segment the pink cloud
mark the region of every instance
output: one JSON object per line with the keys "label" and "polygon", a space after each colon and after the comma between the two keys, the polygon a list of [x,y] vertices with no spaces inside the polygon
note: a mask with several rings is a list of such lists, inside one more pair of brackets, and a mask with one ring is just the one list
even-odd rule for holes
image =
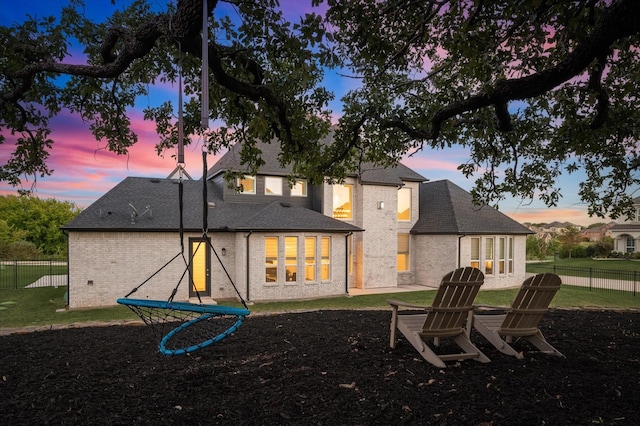
{"label": "pink cloud", "polygon": [[609,221],[611,219],[603,219],[595,217],[589,217],[585,209],[571,208],[535,208],[524,211],[518,211],[511,213],[502,211],[508,216],[521,223],[527,222],[534,223],[548,223],[556,221],[563,222],[569,222],[576,225],[587,226],[592,223]]}

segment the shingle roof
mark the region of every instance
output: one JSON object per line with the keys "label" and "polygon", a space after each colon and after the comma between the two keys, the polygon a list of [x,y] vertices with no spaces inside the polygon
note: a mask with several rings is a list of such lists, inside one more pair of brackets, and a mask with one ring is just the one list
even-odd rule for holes
{"label": "shingle roof", "polygon": [[532,234],[529,229],[490,206],[474,206],[471,194],[448,180],[421,183],[419,192],[420,204],[420,217],[411,232],[417,234]]}
{"label": "shingle roof", "polygon": [[[363,163],[360,168],[360,173],[353,172],[352,176],[359,176],[361,184],[391,185],[396,186],[402,185],[402,181],[410,181],[423,182],[427,179],[404,165],[400,163],[395,167],[388,167],[374,166],[370,163]],[[278,158],[280,151],[279,142],[275,141],[271,143],[257,142],[256,147],[262,152],[261,157],[265,163],[259,170],[260,174],[265,174],[279,176],[285,176],[291,174],[293,170],[292,166],[288,165],[284,167],[280,166]],[[247,167],[241,163],[240,152],[241,144],[236,144],[231,147],[229,151],[222,156],[221,159],[208,170],[207,177],[209,179],[227,170],[246,171]],[[321,143],[326,144],[331,143],[332,137],[332,132]]]}
{"label": "shingle roof", "polygon": [[[82,212],[62,228],[69,230],[142,231],[175,231],[179,229],[179,186],[176,181],[168,179],[128,177]],[[245,230],[262,231],[308,231],[341,232],[362,231],[357,227],[305,208],[275,201],[267,204],[225,203],[222,199],[222,188],[210,181],[207,190],[208,210],[208,229],[214,231],[241,231]],[[203,212],[202,203],[202,181],[183,181],[183,226],[186,231],[202,231]],[[134,206],[140,216],[133,220]]]}
{"label": "shingle roof", "polygon": [[609,230],[613,232],[627,232],[640,231],[640,223],[638,222],[630,222],[626,223],[623,223],[617,224],[611,227]]}

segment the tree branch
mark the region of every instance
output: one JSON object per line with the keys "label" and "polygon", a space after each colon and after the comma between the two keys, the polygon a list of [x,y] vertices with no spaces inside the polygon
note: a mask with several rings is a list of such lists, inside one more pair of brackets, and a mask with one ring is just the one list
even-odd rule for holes
{"label": "tree branch", "polygon": [[555,66],[525,77],[497,81],[493,86],[463,100],[446,105],[435,113],[430,120],[430,128],[426,129],[415,128],[397,120],[386,120],[380,123],[381,128],[397,128],[404,131],[413,138],[420,139],[437,139],[444,122],[458,114],[494,105],[505,104],[510,101],[532,98],[546,93],[584,71],[595,59],[606,55],[612,44],[616,41],[640,32],[640,2],[633,0],[620,0],[613,3],[596,23],[590,35],[584,40],[560,62]]}

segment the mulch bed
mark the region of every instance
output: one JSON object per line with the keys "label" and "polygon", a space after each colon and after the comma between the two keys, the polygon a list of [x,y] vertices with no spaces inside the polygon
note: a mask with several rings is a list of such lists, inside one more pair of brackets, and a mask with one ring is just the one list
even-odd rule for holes
{"label": "mulch bed", "polygon": [[396,349],[388,348],[390,311],[321,311],[249,317],[235,334],[210,347],[185,356],[167,357],[158,353],[150,331],[144,326],[106,326],[62,329],[0,336],[0,421],[3,425],[88,424],[199,424],[268,425],[281,424],[364,425],[377,424],[496,425],[535,424],[562,425],[575,424],[640,425],[640,312],[549,311],[541,327],[547,339],[567,357],[560,358],[532,352],[524,344],[525,359],[519,360],[499,353],[475,332],[471,338],[493,361],[485,365],[472,360],[450,363],[446,369],[437,368],[423,360],[403,338]]}

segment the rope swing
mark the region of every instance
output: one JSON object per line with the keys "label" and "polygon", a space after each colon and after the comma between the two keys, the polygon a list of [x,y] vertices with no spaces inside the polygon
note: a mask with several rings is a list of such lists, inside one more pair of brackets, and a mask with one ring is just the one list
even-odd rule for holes
{"label": "rope swing", "polygon": [[[234,332],[242,325],[244,319],[250,312],[245,302],[208,237],[207,160],[207,153],[203,149],[202,206],[202,242],[198,245],[189,259],[185,256],[183,212],[184,208],[184,192],[183,181],[184,157],[182,91],[182,68],[180,67],[178,82],[179,86],[178,148],[177,159],[179,175],[179,228],[180,252],[171,259],[142,283],[130,291],[125,297],[117,299],[117,303],[128,307],[151,329],[158,340],[159,352],[168,356],[183,355],[206,347],[220,341]],[[244,308],[203,304],[190,271],[193,259],[201,245],[213,252],[233,287]],[[178,258],[182,258],[185,268],[167,300],[129,299],[130,296]],[[203,0],[202,87],[202,128],[208,128],[208,49],[207,0]],[[181,302],[173,301],[179,287],[186,275],[195,292],[199,303]]]}

